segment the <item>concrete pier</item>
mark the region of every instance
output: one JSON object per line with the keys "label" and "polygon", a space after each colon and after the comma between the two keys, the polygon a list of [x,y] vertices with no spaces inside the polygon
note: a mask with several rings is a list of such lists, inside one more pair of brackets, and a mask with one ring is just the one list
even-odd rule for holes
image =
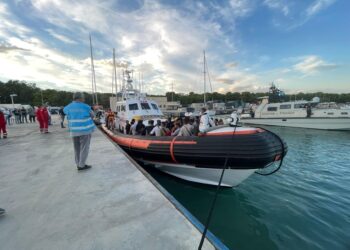
{"label": "concrete pier", "polygon": [[[6,214],[0,218],[0,249],[14,250],[19,249],[134,249],[197,249],[200,240],[201,234],[149,180],[134,166],[130,160],[98,130],[93,134],[88,162],[93,168],[84,172],[78,172],[74,163],[72,142],[66,129],[61,129],[57,123],[49,127],[50,134],[40,134],[36,124],[25,124],[8,126],[9,139],[0,139],[0,207],[6,209]],[[214,249],[212,244],[206,239],[203,249]]]}

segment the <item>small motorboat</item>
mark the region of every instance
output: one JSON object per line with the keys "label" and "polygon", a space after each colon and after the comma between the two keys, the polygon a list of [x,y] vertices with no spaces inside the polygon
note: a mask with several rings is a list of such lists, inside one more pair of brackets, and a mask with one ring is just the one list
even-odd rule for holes
{"label": "small motorboat", "polygon": [[110,131],[104,124],[100,125],[103,131],[133,158],[146,164],[151,164],[162,171],[172,175],[189,181],[214,185],[218,184],[223,168],[225,168],[221,186],[233,187],[238,185],[257,170],[265,168],[276,162],[281,161],[287,152],[287,146],[279,136],[267,130],[259,128],[234,126],[226,125],[213,127],[205,133],[194,136],[141,136],[125,134],[127,121],[136,120],[142,120],[146,125],[148,120],[156,120],[165,119],[156,102],[148,98],[133,88],[130,71],[125,71],[125,83],[120,95],[117,95],[114,110],[117,114],[116,119],[116,130]]}
{"label": "small motorboat", "polygon": [[156,167],[164,172],[189,181],[197,182],[206,184],[217,185],[219,180],[222,169],[226,167],[221,186],[233,187],[238,185],[257,170],[265,168],[269,166],[273,163],[282,159],[287,152],[287,145],[275,134],[263,129],[258,128],[240,127],[232,127],[228,126],[216,127],[206,133],[199,136],[190,136],[186,137],[178,136],[162,136],[158,137],[152,136],[134,136],[108,130],[104,124],[102,127],[103,131],[132,157],[147,164],[152,164]]}

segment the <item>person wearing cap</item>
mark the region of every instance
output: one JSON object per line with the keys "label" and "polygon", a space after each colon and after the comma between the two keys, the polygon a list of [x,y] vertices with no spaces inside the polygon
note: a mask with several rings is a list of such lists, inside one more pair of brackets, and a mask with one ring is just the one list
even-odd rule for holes
{"label": "person wearing cap", "polygon": [[92,167],[86,164],[90,147],[91,135],[96,128],[93,122],[93,112],[90,107],[84,103],[84,95],[80,92],[76,92],[73,96],[73,101],[68,105],[63,110],[67,117],[70,134],[73,140],[73,143],[75,155],[75,160],[78,171],[88,169]]}
{"label": "person wearing cap", "polygon": [[214,121],[211,119],[207,112],[206,108],[203,107],[201,111],[201,116],[200,121],[199,130],[201,133],[205,133],[210,127],[214,127],[215,125]]}

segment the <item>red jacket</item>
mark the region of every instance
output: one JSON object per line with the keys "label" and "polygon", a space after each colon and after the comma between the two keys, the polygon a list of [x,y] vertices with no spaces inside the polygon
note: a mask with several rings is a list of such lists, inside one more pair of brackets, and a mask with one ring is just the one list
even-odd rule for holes
{"label": "red jacket", "polygon": [[36,111],[36,117],[38,121],[43,121],[42,108],[38,108]]}
{"label": "red jacket", "polygon": [[0,126],[2,126],[6,124],[6,120],[3,112],[1,110],[0,113]]}
{"label": "red jacket", "polygon": [[36,116],[38,121],[47,122],[48,122],[49,118],[49,116],[48,111],[46,107],[42,108],[38,108],[36,112]]}
{"label": "red jacket", "polygon": [[42,110],[42,115],[43,121],[44,121],[48,122],[49,118],[49,116],[48,111],[46,107],[45,106]]}

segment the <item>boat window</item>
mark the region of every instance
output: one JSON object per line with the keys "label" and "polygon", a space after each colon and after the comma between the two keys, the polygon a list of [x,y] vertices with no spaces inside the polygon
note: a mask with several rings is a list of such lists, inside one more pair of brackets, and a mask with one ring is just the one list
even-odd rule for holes
{"label": "boat window", "polygon": [[152,103],[151,102],[151,107],[152,105],[153,109],[158,110],[158,108],[156,104]]}
{"label": "boat window", "polygon": [[348,112],[341,112],[341,115],[348,115]]}
{"label": "boat window", "polygon": [[145,102],[143,103],[141,103],[141,108],[144,110],[149,110],[150,108],[149,104]]}
{"label": "boat window", "polygon": [[134,104],[129,104],[129,108],[130,112],[132,110],[138,110],[138,106],[137,103],[132,103]]}
{"label": "boat window", "polygon": [[125,105],[122,105],[121,107],[121,111],[125,111]]}
{"label": "boat window", "polygon": [[291,104],[282,104],[284,105],[280,105],[280,109],[291,109]]}
{"label": "boat window", "polygon": [[268,106],[267,111],[277,111],[277,107],[269,107]]}
{"label": "boat window", "polygon": [[331,112],[326,113],[329,115],[335,115],[333,114],[335,113]]}
{"label": "boat window", "polygon": [[294,104],[294,108],[296,109],[305,108],[305,103],[301,103],[303,104]]}

